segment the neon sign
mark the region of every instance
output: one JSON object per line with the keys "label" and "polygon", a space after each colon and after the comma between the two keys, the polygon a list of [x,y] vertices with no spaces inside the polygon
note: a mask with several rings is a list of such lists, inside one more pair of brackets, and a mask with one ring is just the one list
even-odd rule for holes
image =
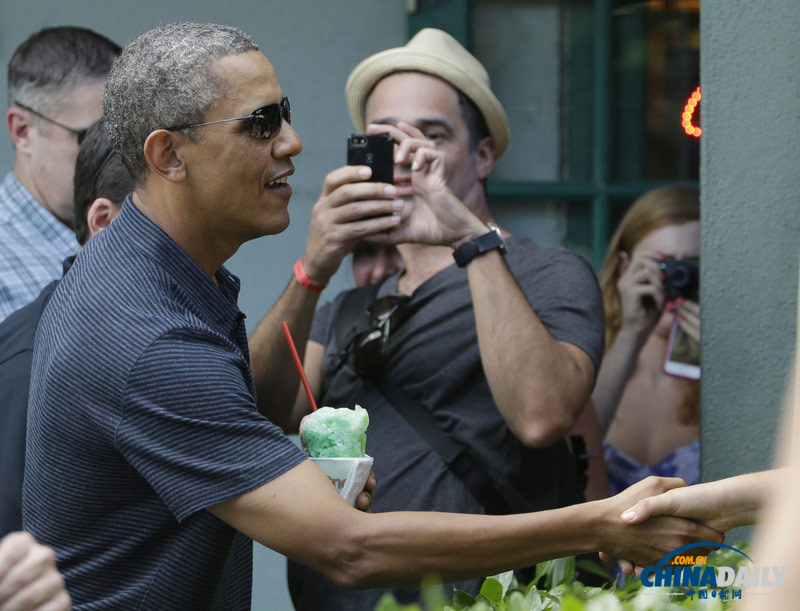
{"label": "neon sign", "polygon": [[700,86],[698,86],[688,99],[682,114],[682,120],[681,124],[686,134],[699,139],[702,133],[701,127],[693,125],[692,120],[694,114],[701,99],[702,99]]}

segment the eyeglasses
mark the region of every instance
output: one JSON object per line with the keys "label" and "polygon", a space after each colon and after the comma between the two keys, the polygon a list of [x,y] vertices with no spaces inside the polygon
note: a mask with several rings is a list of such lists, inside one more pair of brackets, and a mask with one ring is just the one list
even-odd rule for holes
{"label": "eyeglasses", "polygon": [[280,131],[284,120],[291,125],[291,109],[288,97],[283,97],[280,103],[269,104],[254,110],[250,115],[239,117],[229,118],[199,123],[179,125],[167,128],[167,131],[176,131],[220,123],[244,120],[249,122],[249,133],[251,137],[262,140],[267,140],[277,135]]}
{"label": "eyeglasses", "polygon": [[387,295],[376,300],[367,309],[374,327],[353,337],[351,348],[354,358],[354,366],[359,375],[368,378],[375,378],[382,374],[384,363],[389,351],[390,343],[390,336],[393,328],[397,328],[406,318],[406,307],[409,297],[404,295]]}
{"label": "eyeglasses", "polygon": [[13,101],[13,105],[17,106],[44,120],[72,133],[76,135],[78,144],[80,145],[84,139],[88,131],[88,128],[82,129],[78,129],[67,126],[17,101]]}

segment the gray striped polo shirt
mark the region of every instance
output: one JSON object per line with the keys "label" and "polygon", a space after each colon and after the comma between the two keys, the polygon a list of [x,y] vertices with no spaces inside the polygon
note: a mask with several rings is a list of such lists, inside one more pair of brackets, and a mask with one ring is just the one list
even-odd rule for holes
{"label": "gray striped polo shirt", "polygon": [[260,487],[300,462],[305,457],[283,433],[257,412],[245,328],[237,302],[239,280],[222,267],[216,274],[217,285],[175,242],[138,210],[129,197],[112,225],[89,242],[59,286],[44,313],[36,337],[33,362],[23,503],[23,524],[40,541],[53,547],[76,609],[244,609],[251,605],[252,542],[204,509]]}

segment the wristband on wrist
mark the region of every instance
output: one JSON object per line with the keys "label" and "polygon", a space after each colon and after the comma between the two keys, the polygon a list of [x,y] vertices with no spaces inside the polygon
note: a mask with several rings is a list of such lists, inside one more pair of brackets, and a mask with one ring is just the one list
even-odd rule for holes
{"label": "wristband on wrist", "polygon": [[297,281],[308,290],[314,292],[320,292],[327,286],[313,282],[306,274],[302,265],[302,258],[299,258],[294,265],[294,274]]}
{"label": "wristband on wrist", "polygon": [[488,233],[481,235],[475,237],[455,248],[453,254],[456,264],[460,267],[464,267],[477,256],[497,248],[504,256],[507,252],[507,247],[501,231],[494,223],[486,223],[490,230]]}

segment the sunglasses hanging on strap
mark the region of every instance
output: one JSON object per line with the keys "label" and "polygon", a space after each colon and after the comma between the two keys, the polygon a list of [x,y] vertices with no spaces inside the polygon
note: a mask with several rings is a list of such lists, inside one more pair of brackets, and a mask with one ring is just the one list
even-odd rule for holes
{"label": "sunglasses hanging on strap", "polygon": [[[406,296],[390,295],[376,299],[382,282],[349,293],[343,299],[336,316],[332,336],[335,347],[344,346],[338,357],[337,370],[352,356],[354,367],[366,386],[374,389],[383,397],[384,401],[399,413],[440,457],[451,472],[461,479],[475,499],[482,505],[487,513],[499,515],[527,511],[527,504],[521,496],[503,486],[485,470],[478,460],[472,457],[464,446],[450,437],[443,429],[430,410],[410,397],[387,376],[383,375],[383,367],[390,347],[391,331],[401,325],[409,316]],[[363,329],[368,317],[372,326]]]}

